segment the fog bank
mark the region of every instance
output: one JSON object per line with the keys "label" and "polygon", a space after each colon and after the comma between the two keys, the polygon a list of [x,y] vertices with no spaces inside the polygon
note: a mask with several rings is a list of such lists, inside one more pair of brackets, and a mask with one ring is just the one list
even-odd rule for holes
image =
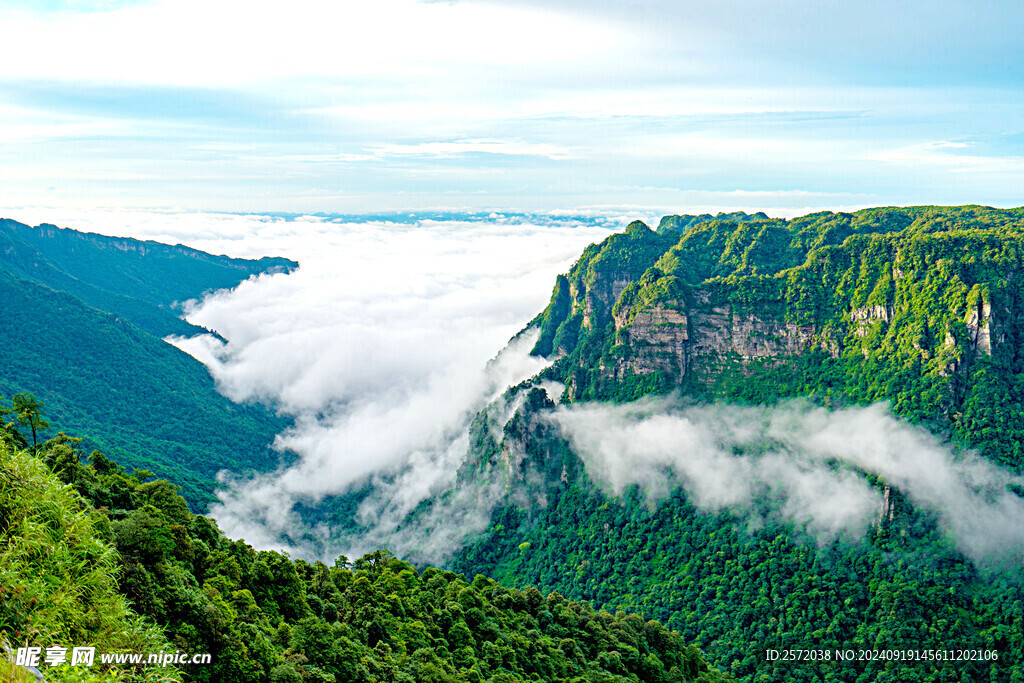
{"label": "fog bank", "polygon": [[771,407],[686,406],[674,398],[659,398],[624,405],[580,404],[554,409],[549,418],[560,426],[592,476],[616,494],[632,483],[642,486],[654,500],[667,494],[672,482],[678,482],[697,506],[708,511],[729,508],[755,512],[762,501],[771,499],[776,513],[803,526],[823,541],[842,535],[858,537],[881,515],[882,498],[878,488],[870,485],[864,474],[875,475],[900,490],[914,504],[936,514],[940,525],[952,535],[959,550],[976,560],[999,560],[1020,555],[1024,547],[1024,501],[1007,488],[1024,480],[968,452],[957,452],[925,430],[892,417],[884,404],[833,411],[798,402]]}

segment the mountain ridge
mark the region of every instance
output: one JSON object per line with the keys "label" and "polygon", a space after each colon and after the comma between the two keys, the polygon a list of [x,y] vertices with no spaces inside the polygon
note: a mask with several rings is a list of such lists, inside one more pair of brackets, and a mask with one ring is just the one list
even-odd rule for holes
{"label": "mountain ridge", "polygon": [[158,337],[171,335],[188,336],[212,332],[181,319],[175,311],[187,300],[197,299],[217,289],[231,288],[252,275],[291,271],[298,267],[297,262],[279,257],[264,257],[258,260],[237,259],[209,254],[190,247],[82,232],[45,223],[33,227],[8,219],[0,219],[0,265],[22,277],[72,294],[98,309],[117,312]]}
{"label": "mountain ridge", "polygon": [[279,257],[254,261],[214,256],[186,247],[105,236],[49,226],[34,228],[5,219],[0,222],[0,297],[5,301],[0,339],[0,396],[30,391],[44,402],[54,432],[88,434],[90,448],[99,448],[129,466],[152,470],[177,482],[194,509],[204,509],[214,498],[218,470],[272,469],[281,457],[270,447],[276,435],[290,423],[265,405],[235,404],[219,393],[205,365],[161,339],[168,335],[215,334],[178,318],[172,304],[218,289],[234,286],[252,275],[285,272],[299,264]]}
{"label": "mountain ridge", "polygon": [[[473,421],[468,459],[459,471],[459,487],[482,489],[482,482],[498,482],[504,492],[493,508],[487,528],[470,537],[451,562],[455,569],[596,601],[607,609],[637,610],[664,622],[700,647],[712,663],[742,680],[841,681],[892,680],[1014,680],[1024,641],[1008,635],[1022,623],[1016,611],[1024,602],[1021,548],[1007,540],[1003,559],[969,558],[927,504],[878,472],[827,457],[818,472],[804,480],[814,492],[829,481],[855,481],[876,502],[857,537],[814,535],[811,513],[791,504],[788,519],[778,511],[799,487],[767,479],[747,508],[703,506],[692,485],[701,445],[692,429],[702,410],[718,411],[703,432],[721,451],[713,478],[728,489],[728,473],[791,459],[797,472],[809,462],[793,458],[790,440],[775,441],[762,413],[787,400],[802,399],[805,407],[787,408],[786,425],[815,410],[867,410],[902,418],[874,428],[931,430],[954,464],[972,462],[971,447],[996,467],[998,483],[984,491],[1019,512],[1024,415],[1024,264],[1024,210],[971,207],[893,207],[779,219],[696,221],[675,235],[637,223],[586,250],[568,272],[557,277],[548,306],[526,327],[539,333],[533,353],[553,361],[540,375],[508,391],[502,401],[517,408],[508,419],[502,406],[489,407]],[[998,655],[1000,662],[888,664],[881,662],[782,664],[764,658],[772,648],[940,648],[953,641]],[[612,486],[587,464],[563,416],[592,410],[593,448],[606,439],[624,452],[634,449],[635,464],[624,459],[625,485]],[[766,445],[731,442],[717,430],[744,413],[754,421],[737,429],[765,430]],[[654,460],[669,465],[649,479],[636,472]],[[1024,518],[1015,511],[997,524],[1020,526]],[[995,522],[972,533],[1000,536]],[[884,401],[889,408],[857,408]]]}

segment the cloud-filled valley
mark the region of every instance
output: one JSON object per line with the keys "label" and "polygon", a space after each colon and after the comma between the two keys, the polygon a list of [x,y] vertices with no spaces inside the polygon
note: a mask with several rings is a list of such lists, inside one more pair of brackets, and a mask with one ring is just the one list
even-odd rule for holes
{"label": "cloud-filled valley", "polygon": [[683,486],[697,507],[712,511],[728,508],[759,515],[758,501],[773,500],[773,513],[804,526],[822,542],[840,536],[857,538],[882,516],[881,487],[871,485],[864,475],[873,475],[896,488],[916,506],[937,516],[940,526],[950,533],[960,551],[976,560],[1004,560],[1024,552],[1024,500],[1007,487],[1024,481],[969,452],[956,452],[931,433],[893,417],[885,404],[839,410],[818,409],[799,401],[769,408],[730,405],[688,406],[671,397],[623,405],[581,404],[556,409],[550,414],[583,459],[592,477],[616,494],[632,483],[642,486],[652,501],[664,496],[672,484]]}
{"label": "cloud-filled valley", "polygon": [[[207,364],[223,392],[236,401],[263,400],[296,417],[295,427],[278,437],[277,446],[298,455],[294,463],[280,471],[247,479],[225,474],[229,486],[212,512],[226,532],[261,547],[289,545],[295,552],[311,554],[320,550],[287,541],[311,534],[294,510],[295,504],[311,505],[377,473],[398,476],[398,482],[380,482],[380,514],[393,516],[452,483],[467,422],[484,403],[507,386],[535,374],[545,363],[529,356],[527,343],[515,345],[488,367],[488,362],[546,303],[555,274],[566,269],[585,245],[610,233],[603,221],[495,219],[484,221],[437,221],[338,223],[327,220],[248,220],[247,248],[296,258],[302,265],[291,275],[262,276],[188,306],[188,319],[224,335],[227,345],[210,336],[173,341]],[[240,228],[230,220],[232,238]]]}
{"label": "cloud-filled valley", "polygon": [[[467,428],[472,415],[510,386],[537,373],[546,363],[528,355],[532,340],[526,335],[495,355],[546,303],[555,274],[565,271],[586,244],[602,239],[622,223],[617,216],[480,218],[469,220],[416,219],[357,221],[340,218],[149,214],[136,222],[151,237],[240,255],[284,255],[302,262],[297,272],[258,277],[185,306],[189,320],[220,332],[228,343],[207,336],[171,341],[207,364],[221,391],[236,401],[263,401],[295,417],[295,425],[276,439],[288,465],[266,474],[221,473],[225,486],[212,512],[226,533],[262,547],[281,547],[303,556],[354,555],[384,546],[441,559],[470,532],[486,527],[490,508],[502,492],[498,481],[473,491],[452,490],[456,471],[468,452]],[[968,453],[955,454],[936,437],[891,417],[884,406],[830,412],[795,403],[774,408],[685,406],[671,398],[622,405],[588,404],[563,405],[546,414],[585,462],[589,475],[613,493],[638,483],[654,503],[673,486],[683,486],[696,506],[711,512],[729,508],[756,520],[769,500],[773,513],[803,526],[821,540],[859,537],[879,516],[883,491],[865,478],[874,475],[900,490],[917,507],[932,512],[965,554],[978,558],[1024,547],[1024,504],[1006,488],[1016,479]],[[356,486],[368,493],[350,514],[360,528],[336,528],[328,512],[307,514]],[[435,503],[410,526],[406,516],[428,499]]]}

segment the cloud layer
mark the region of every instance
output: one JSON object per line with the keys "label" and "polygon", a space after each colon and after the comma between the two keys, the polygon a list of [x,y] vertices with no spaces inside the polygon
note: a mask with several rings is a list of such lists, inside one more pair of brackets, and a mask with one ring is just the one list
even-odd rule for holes
{"label": "cloud layer", "polygon": [[639,484],[656,500],[677,483],[685,488],[695,504],[706,510],[743,509],[756,514],[762,501],[770,500],[777,513],[804,526],[823,540],[842,535],[856,537],[880,517],[882,500],[879,490],[868,483],[864,474],[875,475],[898,489],[916,505],[937,515],[940,525],[951,533],[960,551],[977,560],[1002,560],[1024,554],[1024,501],[1006,487],[1024,481],[968,452],[954,453],[929,432],[892,418],[885,405],[832,411],[797,403],[770,408],[731,406],[684,406],[671,399],[646,400],[627,405],[581,404],[556,409],[551,414],[585,462],[590,475],[617,493],[630,484]]}
{"label": "cloud layer", "polygon": [[317,545],[335,534],[329,528],[311,532],[296,513],[296,506],[314,506],[326,496],[342,494],[354,483],[374,480],[376,506],[362,510],[363,523],[370,527],[393,526],[417,503],[453,483],[455,470],[465,453],[465,429],[474,412],[507,387],[540,371],[544,362],[528,355],[529,338],[512,345],[493,363],[487,362],[546,304],[555,274],[564,271],[587,243],[602,239],[610,230],[601,225],[568,220],[507,220],[497,216],[485,221],[339,222],[312,219],[224,221],[228,240],[247,227],[249,247],[297,258],[302,265],[294,274],[265,276],[247,281],[233,291],[217,293],[188,307],[188,320],[218,331],[230,341],[226,345],[209,336],[172,341],[207,364],[223,392],[236,401],[265,400],[297,418],[295,427],[277,438],[277,447],[297,454],[297,461],[280,471],[248,479],[225,475],[230,487],[211,511],[227,533],[262,547],[286,547],[306,556],[352,549]]}

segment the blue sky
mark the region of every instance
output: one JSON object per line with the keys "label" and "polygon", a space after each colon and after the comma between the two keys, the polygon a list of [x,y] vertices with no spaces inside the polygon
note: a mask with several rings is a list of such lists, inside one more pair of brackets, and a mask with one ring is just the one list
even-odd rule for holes
{"label": "blue sky", "polygon": [[6,55],[0,65],[0,203],[15,219],[22,207],[171,209],[217,211],[357,212],[437,208],[545,211],[605,207],[689,212],[712,209],[774,209],[784,215],[811,209],[918,203],[1024,205],[1024,14],[1016,3],[755,1],[685,2],[482,1],[426,2],[391,0],[376,2],[221,0],[59,0],[16,2],[0,1]]}

